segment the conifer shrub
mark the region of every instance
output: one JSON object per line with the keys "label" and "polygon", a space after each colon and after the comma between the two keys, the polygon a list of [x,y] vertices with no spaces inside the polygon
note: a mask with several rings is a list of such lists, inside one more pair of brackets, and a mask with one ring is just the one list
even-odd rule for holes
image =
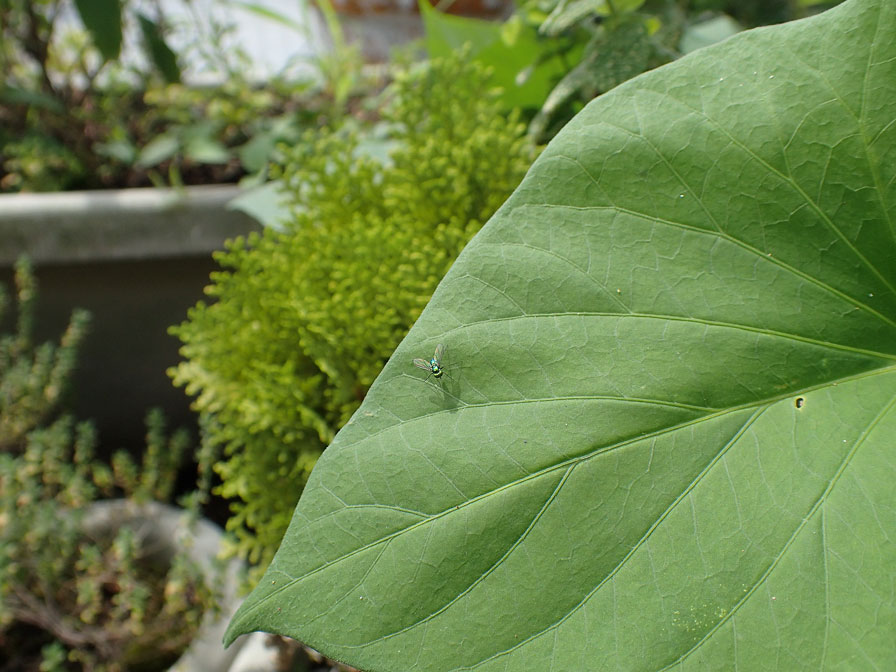
{"label": "conifer shrub", "polygon": [[[252,562],[264,564],[276,550],[314,461],[358,406],[382,366],[422,310],[437,284],[463,247],[519,183],[535,155],[518,117],[503,115],[487,72],[461,55],[411,66],[399,73],[384,94],[378,135],[344,127],[306,136],[304,142],[285,150],[285,161],[277,170],[291,214],[282,227],[232,241],[215,257],[224,270],[214,273],[206,292],[214,301],[195,305],[185,322],[170,330],[181,339],[184,361],[169,372],[175,383],[194,396],[207,441],[224,452],[216,467],[222,479],[220,494],[233,499],[229,529],[236,534],[239,551]],[[389,149],[378,159],[373,147]]]}

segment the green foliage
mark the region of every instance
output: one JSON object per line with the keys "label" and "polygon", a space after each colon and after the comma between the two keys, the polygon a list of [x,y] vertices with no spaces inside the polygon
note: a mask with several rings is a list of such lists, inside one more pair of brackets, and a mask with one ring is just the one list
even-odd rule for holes
{"label": "green foliage", "polygon": [[[69,324],[58,345],[48,342],[37,346],[33,339],[33,316],[36,298],[36,285],[30,262],[24,257],[17,263],[15,272],[17,311],[15,333],[0,334],[0,451],[12,451],[20,449],[28,433],[49,420],[58,411],[60,403],[67,389],[70,376],[76,364],[78,348],[86,332],[89,315],[84,310],[74,310]],[[0,322],[4,319],[8,300],[0,286]]]}
{"label": "green foliage", "polygon": [[431,56],[445,54],[468,43],[478,61],[496,69],[496,77],[504,89],[503,99],[508,106],[528,108],[532,115],[529,134],[538,141],[547,141],[589,101],[636,75],[677,58],[687,50],[719,41],[744,28],[790,20],[837,2],[758,0],[731,3],[724,0],[524,0],[504,24],[440,13],[423,0],[419,4],[426,31],[426,46]]}
{"label": "green foliage", "polygon": [[[548,146],[515,192],[462,253],[353,416],[317,463],[276,558],[231,623],[228,639],[254,629],[288,635],[369,672],[585,670],[805,670],[888,669],[894,659],[896,531],[893,485],[896,474],[896,46],[896,4],[885,0],[850,0],[818,17],[743,33],[619,86],[587,107]],[[432,352],[442,342],[455,360],[452,384],[423,380],[411,360]]]}
{"label": "green foliage", "polygon": [[[86,331],[87,313],[76,310],[59,343],[34,344],[33,333],[37,288],[30,264],[23,258],[16,266],[17,318],[13,334],[0,334],[0,658],[13,669],[29,669],[27,643],[44,640],[42,669],[73,669],[65,661],[86,670],[119,670],[134,662],[148,650],[155,656],[177,655],[194,633],[203,614],[214,606],[216,597],[198,565],[178,553],[169,564],[160,564],[131,527],[124,526],[116,533],[87,531],[85,523],[88,507],[99,499],[122,496],[135,506],[171,498],[178,470],[191,444],[185,430],[168,435],[160,410],[147,415],[147,445],[140,465],[123,451],[114,455],[110,466],[95,458],[96,436],[91,423],[77,423],[68,415],[59,416],[60,400],[76,364],[78,347]],[[195,515],[201,497],[193,496],[191,513]]]}
{"label": "green foliage", "polygon": [[[46,190],[103,186],[111,168],[94,149],[94,144],[102,143],[112,128],[126,127],[141,106],[134,82],[141,82],[144,87],[155,78],[151,70],[142,71],[122,65],[116,60],[121,47],[123,17],[122,10],[130,3],[111,0],[96,2],[47,1],[27,2],[14,0],[0,5],[0,191]],[[59,20],[60,15],[72,16],[78,10],[84,29]],[[106,116],[110,107],[121,116]],[[126,80],[131,84],[123,90],[119,85]],[[121,173],[122,164],[114,167]]]}
{"label": "green foliage", "polygon": [[142,12],[137,12],[137,19],[146,49],[154,66],[167,83],[178,83],[181,79],[181,71],[175,54],[165,42],[162,26]]}
{"label": "green foliage", "polygon": [[208,441],[225,448],[226,458],[216,466],[222,478],[221,495],[238,498],[228,525],[239,536],[241,551],[256,563],[268,560],[282,537],[303,484],[318,455],[355,410],[381,367],[429,298],[438,281],[465,244],[520,181],[533,156],[518,120],[501,115],[484,71],[459,57],[425,64],[399,74],[388,92],[383,114],[389,157],[384,162],[370,156],[371,138],[345,127],[307,139],[286,152],[287,160],[280,172],[292,216],[281,233],[269,227],[263,234],[232,242],[216,259],[226,270],[215,274],[207,293],[218,301],[193,307],[188,321],[171,330],[183,341],[184,362],[171,372],[175,382],[196,396],[195,406],[204,419]]}
{"label": "green foliage", "polygon": [[[284,72],[260,84],[250,79],[253,68],[245,52],[229,46],[234,26],[222,24],[193,10],[193,20],[172,21],[157,6],[152,16],[137,11],[137,3],[113,0],[75,3],[85,28],[65,24],[57,17],[75,8],[71,0],[56,2],[23,2],[18,0],[0,5],[0,191],[38,191],[220,182],[234,182],[250,173],[260,179],[278,141],[295,142],[304,128],[342,117],[363,92],[375,91],[383,86],[378,75],[366,75],[348,47],[317,63],[321,81]],[[148,65],[142,68],[117,59],[123,35],[141,35]],[[190,87],[180,84],[184,62],[222,82],[218,85]],[[178,35],[185,49],[176,55],[167,44],[169,35]]]}
{"label": "green foliage", "polygon": [[104,59],[109,60],[118,58],[122,44],[122,0],[75,0],[75,5],[83,23],[90,34],[94,44]]}
{"label": "green foliage", "polygon": [[[139,466],[124,452],[117,454],[111,469],[94,457],[96,438],[90,422],[77,424],[68,416],[28,433],[22,454],[0,453],[0,642],[9,639],[9,632],[25,623],[40,629],[55,643],[44,651],[52,659],[62,656],[85,670],[122,670],[141,661],[148,651],[154,660],[176,659],[196,631],[204,613],[215,606],[216,598],[211,584],[199,566],[180,553],[168,562],[156,561],[157,549],[148,548],[133,525],[123,525],[115,531],[88,528],[85,516],[92,501],[112,496],[125,497],[135,504],[170,497],[175,468],[181,462],[189,442],[185,432],[176,432],[168,439],[159,411],[148,415],[148,447]],[[22,651],[0,646],[0,653],[10,660],[18,660]]]}

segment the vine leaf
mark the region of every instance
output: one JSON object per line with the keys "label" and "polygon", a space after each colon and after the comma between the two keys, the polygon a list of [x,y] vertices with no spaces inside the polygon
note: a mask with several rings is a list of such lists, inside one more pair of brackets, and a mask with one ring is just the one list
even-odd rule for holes
{"label": "vine leaf", "polygon": [[[232,621],[227,639],[257,629],[295,637],[339,660],[370,671],[524,670],[885,668],[892,661],[896,614],[892,585],[896,532],[894,437],[896,433],[896,251],[893,204],[896,198],[896,10],[893,3],[852,0],[815,18],[742,34],[623,84],[585,108],[552,142],[515,193],[465,249],[349,424],[340,432],[315,469],[274,562]],[[427,379],[411,359],[430,356],[438,342],[446,344],[444,379]]]}

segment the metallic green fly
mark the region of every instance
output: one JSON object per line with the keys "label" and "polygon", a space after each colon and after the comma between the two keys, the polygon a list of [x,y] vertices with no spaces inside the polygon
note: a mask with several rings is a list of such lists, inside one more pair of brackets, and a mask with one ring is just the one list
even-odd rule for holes
{"label": "metallic green fly", "polygon": [[428,371],[428,376],[423,380],[428,380],[429,376],[433,376],[437,379],[441,378],[445,371],[442,364],[443,357],[446,349],[444,345],[440,343],[436,347],[433,357],[428,361],[421,358],[415,358],[412,363],[419,368]]}

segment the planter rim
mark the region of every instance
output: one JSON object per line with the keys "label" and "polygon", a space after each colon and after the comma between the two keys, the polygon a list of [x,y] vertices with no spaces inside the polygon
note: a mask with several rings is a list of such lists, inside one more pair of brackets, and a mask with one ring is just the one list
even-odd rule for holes
{"label": "planter rim", "polygon": [[0,194],[0,265],[9,266],[24,253],[37,263],[60,263],[129,260],[204,255],[221,248],[224,241],[260,228],[259,224],[243,212],[229,208],[229,203],[243,191],[237,185],[206,185],[180,188],[142,188],[94,191]]}

